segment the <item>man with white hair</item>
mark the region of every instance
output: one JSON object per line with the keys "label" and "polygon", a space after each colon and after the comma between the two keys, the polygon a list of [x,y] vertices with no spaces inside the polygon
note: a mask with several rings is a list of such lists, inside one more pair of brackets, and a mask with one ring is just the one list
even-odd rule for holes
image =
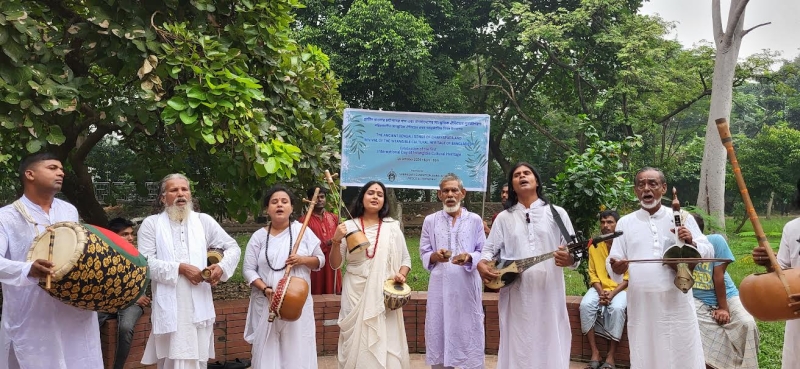
{"label": "man with white hair", "polygon": [[481,278],[476,269],[485,241],[481,217],[460,206],[466,192],[460,178],[451,172],[441,179],[437,197],[443,202],[443,209],[426,217],[423,224],[419,249],[423,265],[431,274],[429,281],[425,327],[426,363],[435,369],[459,367],[466,369],[484,369],[484,315],[482,303]]}
{"label": "man with white hair", "polygon": [[[138,232],[139,251],[147,257],[151,271],[153,301],[151,318],[152,328],[142,360],[143,365],[156,364],[159,369],[205,369],[209,358],[214,358],[213,325],[215,318],[211,287],[232,276],[239,261],[241,251],[234,239],[228,235],[210,215],[194,212],[189,182],[182,174],[170,174],[161,181],[160,196],[156,199],[157,205],[162,211],[145,219]],[[205,280],[200,272],[206,267],[208,248],[224,249],[223,258],[219,263],[209,266],[210,276]]]}

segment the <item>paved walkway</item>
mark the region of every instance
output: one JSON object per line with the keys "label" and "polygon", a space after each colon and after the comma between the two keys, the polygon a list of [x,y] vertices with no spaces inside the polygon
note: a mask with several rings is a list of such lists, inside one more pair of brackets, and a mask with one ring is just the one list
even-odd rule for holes
{"label": "paved walkway", "polygon": [[[318,356],[318,369],[337,369],[336,356]],[[417,369],[430,368],[430,366],[425,365],[425,354],[411,354],[411,369]],[[496,355],[486,355],[486,369],[493,369],[496,367],[497,357]],[[585,367],[585,363],[572,362],[569,369],[581,369]]]}

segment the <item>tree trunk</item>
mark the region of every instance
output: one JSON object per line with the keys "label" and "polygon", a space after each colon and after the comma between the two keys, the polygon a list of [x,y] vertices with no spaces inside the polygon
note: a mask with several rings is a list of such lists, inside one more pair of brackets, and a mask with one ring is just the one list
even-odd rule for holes
{"label": "tree trunk", "polygon": [[96,198],[94,192],[94,188],[91,176],[85,166],[72,163],[72,171],[67,174],[62,188],[62,192],[67,198],[70,203],[76,207],[81,217],[83,222],[104,227],[108,224],[108,219],[107,214]]}
{"label": "tree trunk", "polygon": [[398,201],[397,197],[393,188],[387,188],[386,201],[389,201],[390,211],[389,216],[399,221],[401,229],[404,229],[404,222],[402,216],[403,213],[402,208],[402,204]]}
{"label": "tree trunk", "polygon": [[[716,49],[715,64],[712,84],[711,103],[707,125],[705,145],[700,177],[700,181],[697,201],[698,207],[707,212],[712,220],[711,229],[724,232],[724,204],[726,161],[726,152],[719,138],[715,120],[721,118],[729,119],[732,105],[732,88],[741,42],[744,14],[744,10],[737,14],[734,10],[746,5],[747,0],[732,0],[730,6],[728,29],[722,30],[719,4],[719,0],[714,0],[713,10],[714,34]],[[730,17],[732,16],[738,17],[738,20]]]}
{"label": "tree trunk", "polygon": [[774,200],[774,195],[775,195],[774,191],[772,191],[770,197],[770,198],[767,204],[766,217],[768,219],[772,218],[771,217],[771,213],[773,208]]}

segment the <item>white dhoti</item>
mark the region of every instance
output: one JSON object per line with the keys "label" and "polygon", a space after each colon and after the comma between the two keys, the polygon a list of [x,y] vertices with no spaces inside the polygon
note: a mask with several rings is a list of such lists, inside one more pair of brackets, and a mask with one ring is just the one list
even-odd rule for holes
{"label": "white dhoti", "polygon": [[176,289],[177,294],[178,322],[178,328],[176,332],[164,334],[151,334],[147,342],[142,362],[144,364],[158,364],[158,369],[206,369],[206,364],[209,358],[214,355],[213,334],[213,324],[214,320],[197,323],[192,323],[194,311],[191,288],[191,283],[185,277],[179,277]]}

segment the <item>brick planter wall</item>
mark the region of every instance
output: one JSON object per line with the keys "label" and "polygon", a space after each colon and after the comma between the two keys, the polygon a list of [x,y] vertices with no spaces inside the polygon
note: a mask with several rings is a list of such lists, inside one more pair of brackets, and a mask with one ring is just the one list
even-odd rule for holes
{"label": "brick planter wall", "polygon": [[[215,340],[216,358],[211,361],[222,361],[250,357],[251,346],[244,341],[243,334],[249,299],[221,301],[215,302],[217,316],[215,326]],[[314,311],[316,323],[317,350],[319,355],[336,355],[339,331],[336,321],[340,307],[340,297],[335,295],[314,296]],[[427,292],[412,292],[412,297],[403,310],[409,351],[413,353],[425,353],[424,324]],[[579,308],[581,296],[567,296],[567,306],[572,333],[571,358],[577,361],[588,361],[591,354],[587,338],[581,334]],[[484,293],[483,304],[486,315],[484,323],[486,336],[486,354],[497,354],[499,343],[499,324],[496,293]],[[145,309],[145,313],[137,323],[129,357],[125,368],[155,368],[155,365],[145,366],[139,363],[143,353],[145,344],[150,332],[149,309]],[[116,320],[108,320],[101,329],[101,337],[105,368],[111,368],[116,342]],[[629,365],[629,350],[626,333],[624,333],[616,355],[616,361],[619,367]],[[603,356],[607,350],[607,340],[597,337],[598,348]]]}

